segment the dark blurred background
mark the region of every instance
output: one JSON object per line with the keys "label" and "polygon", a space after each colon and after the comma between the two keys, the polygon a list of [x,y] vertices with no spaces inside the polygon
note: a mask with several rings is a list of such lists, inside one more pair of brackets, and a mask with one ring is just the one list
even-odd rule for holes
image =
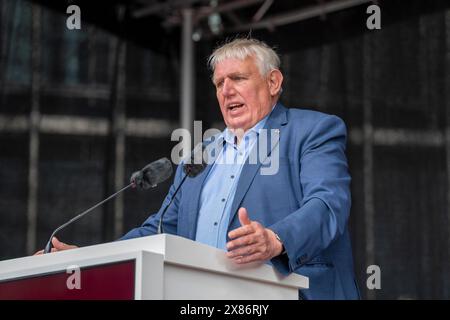
{"label": "dark blurred background", "polygon": [[[30,254],[44,246],[53,229],[126,184],[132,172],[163,156],[169,157],[175,143],[170,140],[171,131],[180,125],[183,20],[191,13],[192,21],[193,77],[190,82],[193,93],[194,119],[203,121],[203,128],[224,127],[205,60],[217,44],[228,38],[251,35],[265,41],[280,52],[285,79],[282,102],[289,107],[313,109],[341,116],[349,127],[348,155],[352,180],[353,201],[350,222],[357,277],[363,297],[370,299],[450,299],[450,4],[447,0],[375,1],[381,9],[381,30],[368,30],[366,9],[373,1],[277,0],[219,0],[47,1],[0,0],[0,261]],[[121,197],[62,231],[59,235],[64,242],[85,246],[114,240],[157,210],[169,187],[169,181],[149,191],[128,191]],[[374,264],[381,268],[381,290],[370,290],[366,288],[367,267]],[[77,5],[81,10],[81,30],[66,28],[68,5]]]}

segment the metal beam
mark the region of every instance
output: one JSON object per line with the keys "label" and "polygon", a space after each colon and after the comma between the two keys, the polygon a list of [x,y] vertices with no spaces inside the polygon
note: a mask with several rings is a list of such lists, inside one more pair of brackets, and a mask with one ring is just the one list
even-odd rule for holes
{"label": "metal beam", "polygon": [[273,29],[274,27],[293,23],[324,15],[325,14],[341,10],[360,5],[365,3],[372,2],[372,0],[343,0],[341,1],[335,1],[322,4],[324,5],[319,5],[299,10],[284,14],[276,15],[257,22],[246,24],[226,30],[228,33],[246,31],[250,29],[254,30],[267,28],[268,29]]}
{"label": "metal beam", "polygon": [[132,12],[131,16],[138,19],[150,15],[158,14],[163,13],[169,11],[174,8],[179,7],[181,8],[188,7],[198,2],[207,2],[210,0],[174,0],[172,1],[166,1],[162,3],[159,3],[147,6],[143,8],[137,9]]}
{"label": "metal beam", "polygon": [[[254,5],[264,1],[265,0],[234,0],[236,1],[226,3],[216,6],[208,6],[202,7],[195,9],[194,16],[194,22],[196,23],[202,19],[206,18],[213,14],[222,13],[227,14],[232,12],[235,10]],[[182,23],[182,17],[177,16],[173,16],[167,17],[165,22],[163,22],[163,26],[167,27],[174,26],[178,25]]]}
{"label": "metal beam", "polygon": [[[50,95],[59,97],[96,99],[109,100],[111,95],[111,89],[109,85],[95,83],[91,85],[87,84],[74,84],[70,85],[62,84],[46,84],[42,83],[40,88],[41,95]],[[137,87],[127,87],[126,92],[127,96],[138,96],[142,98],[157,100],[163,100],[167,101],[174,100],[172,92],[170,88],[156,87],[149,87],[145,88]],[[29,93],[29,86],[13,84],[6,84],[3,91],[7,94],[16,94],[20,95]],[[113,63],[109,66],[114,69]]]}
{"label": "metal beam", "polygon": [[[39,133],[59,135],[101,136],[107,136],[110,131],[110,124],[108,119],[100,118],[92,118],[76,116],[50,115],[39,115]],[[124,130],[127,137],[156,138],[165,138],[169,137],[172,131],[180,126],[178,123],[168,121],[168,120],[150,118],[146,119],[128,118],[125,122]],[[23,133],[30,130],[30,117],[22,116],[0,115],[0,133]]]}
{"label": "metal beam", "polygon": [[[62,135],[105,136],[109,134],[109,120],[104,118],[93,118],[76,116],[52,115],[40,115],[39,128],[39,133]],[[384,128],[373,128],[373,144],[376,146],[403,146],[430,147],[441,148],[445,146],[447,140],[445,134],[439,130],[420,130]],[[143,119],[133,118],[127,118],[125,122],[125,133],[127,137],[156,138],[165,138],[169,137],[172,131],[179,127],[179,123],[173,122],[168,120],[152,118]],[[15,116],[0,114],[0,133],[23,133],[29,130],[30,126],[29,116]],[[362,145],[364,142],[364,132],[362,128],[353,128],[349,130],[349,142],[355,145]],[[219,129],[226,127],[223,122],[214,122],[211,127]],[[450,139],[450,130],[447,138]]]}
{"label": "metal beam", "polygon": [[[420,130],[381,128],[373,128],[372,139],[373,145],[380,146],[406,146],[429,147],[433,147],[440,148],[444,146],[445,142],[444,134],[438,130]],[[359,145],[364,144],[364,129],[354,128],[349,131],[349,140],[352,144]]]}
{"label": "metal beam", "polygon": [[209,6],[211,7],[204,7],[197,11],[195,16],[196,20],[198,20],[208,16],[214,13],[220,13],[229,12],[246,7],[248,7],[262,2],[265,0],[236,0],[231,2],[230,2],[219,5],[215,7]]}
{"label": "metal beam", "polygon": [[252,19],[252,21],[256,22],[260,21],[265,14],[273,3],[273,0],[266,0],[258,10],[255,14]]}

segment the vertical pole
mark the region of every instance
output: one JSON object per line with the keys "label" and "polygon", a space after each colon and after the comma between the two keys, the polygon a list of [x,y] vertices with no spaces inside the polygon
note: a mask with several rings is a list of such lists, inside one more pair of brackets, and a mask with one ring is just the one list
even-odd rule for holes
{"label": "vertical pole", "polygon": [[[194,67],[194,43],[192,39],[193,25],[193,10],[190,8],[185,8],[182,12],[183,19],[182,30],[182,36],[181,43],[182,41],[181,62],[181,82],[180,113],[180,124],[182,128],[188,129],[192,133],[192,128],[194,117],[194,90],[195,86]],[[185,143],[183,150],[187,150],[187,146]]]}
{"label": "vertical pole", "polygon": [[[425,286],[416,294],[418,299],[433,296],[433,291],[436,291],[438,284],[434,281],[437,270],[433,269],[433,259],[434,255],[433,250],[435,246],[432,242],[432,231],[434,218],[434,214],[426,215],[420,214],[416,220],[420,225],[418,234],[414,237],[418,239],[418,255],[419,259],[418,263],[419,271],[419,275],[423,281],[431,285]],[[421,80],[420,92],[421,98],[421,105],[433,108],[433,84],[430,78],[433,66],[430,57],[430,46],[431,44],[429,27],[432,20],[425,16],[421,15],[419,19],[419,54],[418,58],[419,64],[419,77]],[[423,208],[423,200],[416,203]],[[424,166],[422,168],[425,172],[431,170]],[[436,121],[431,120],[431,125],[436,125]],[[424,198],[428,198],[425,190]],[[431,115],[431,117],[436,117],[436,115]]]}
{"label": "vertical pole", "polygon": [[[113,118],[113,130],[115,138],[115,147],[114,152],[115,156],[114,177],[114,190],[118,190],[122,188],[124,184],[125,174],[125,125],[126,121],[125,116],[125,107],[126,63],[126,42],[121,40],[118,52],[118,68],[117,80],[116,103]],[[117,238],[122,235],[124,223],[123,220],[124,207],[123,196],[115,197],[114,204],[114,236]]]}
{"label": "vertical pole", "polygon": [[[115,156],[115,142],[113,138],[113,128],[115,101],[117,95],[116,93],[117,62],[120,41],[119,37],[109,37],[108,66],[108,79],[110,83],[109,93],[110,95],[110,105],[112,109],[108,115],[109,119],[108,126],[108,134],[105,139],[104,175],[104,193],[103,198],[109,197],[113,190],[113,176]],[[113,226],[114,222],[113,217],[113,208],[114,202],[110,203],[106,203],[103,207],[102,228],[102,241],[110,241],[114,236]]]}
{"label": "vertical pole", "polygon": [[[373,139],[372,110],[371,89],[372,85],[372,40],[371,35],[365,33],[363,48],[363,174],[364,180],[363,184],[364,192],[365,233],[366,268],[370,265],[375,264],[374,231],[375,208],[374,205],[374,187]],[[367,289],[367,299],[375,299],[376,295],[375,290]]]}
{"label": "vertical pole", "polygon": [[40,44],[41,18],[41,8],[36,4],[32,4],[32,50],[31,59],[32,69],[31,92],[31,109],[29,121],[30,134],[29,147],[29,160],[28,183],[27,221],[27,235],[26,250],[28,254],[32,254],[36,249],[37,218],[39,175],[38,169],[39,161],[39,132],[40,112],[39,108],[40,72],[41,49]]}
{"label": "vertical pole", "polygon": [[[447,183],[447,252],[447,265],[443,270],[450,270],[450,94],[449,90],[445,90],[445,95],[446,129],[445,135],[446,149]],[[445,65],[446,71],[445,82],[445,87],[448,88],[450,87],[450,10],[445,11],[445,32],[446,52]],[[450,277],[448,272],[444,273],[446,283],[442,286],[447,289],[450,285]],[[450,294],[449,290],[446,290],[445,296],[441,297],[444,299],[450,299]]]}
{"label": "vertical pole", "polygon": [[[116,77],[115,78],[115,102],[112,121],[112,127],[114,138],[114,178],[113,180],[114,190],[118,190],[122,188],[124,183],[125,173],[125,127],[126,121],[125,117],[126,78],[126,41],[120,39],[118,44],[117,53]],[[115,197],[114,204],[114,237],[117,238],[122,235],[124,223],[123,219],[124,207],[123,196]],[[119,21],[124,21],[125,11],[125,7],[121,6],[118,11]]]}
{"label": "vertical pole", "polygon": [[[123,37],[118,36],[111,44],[111,50],[114,54],[109,55],[110,63],[111,69],[112,67],[110,96],[112,109],[110,115],[110,119],[109,135],[106,141],[105,174],[105,197],[122,188],[124,184],[125,156],[125,126],[126,122],[125,107],[126,103],[125,99],[126,95],[126,43]],[[123,218],[124,204],[122,196],[118,196],[112,203],[105,204],[103,214],[103,241],[110,241],[123,235]],[[126,9],[123,5],[117,8],[118,20],[123,24]],[[121,32],[124,30],[121,25]]]}

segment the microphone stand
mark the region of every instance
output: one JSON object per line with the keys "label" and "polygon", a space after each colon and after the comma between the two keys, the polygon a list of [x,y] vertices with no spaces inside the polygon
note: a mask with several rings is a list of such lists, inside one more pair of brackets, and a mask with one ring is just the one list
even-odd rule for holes
{"label": "microphone stand", "polygon": [[131,187],[135,188],[135,183],[133,182],[128,185],[102,201],[92,207],[81,213],[76,216],[56,229],[51,235],[49,240],[46,245],[44,250],[44,254],[48,253],[51,251],[52,245],[52,239],[55,235],[56,233],[70,224],[75,221],[79,219],[104,203],[115,197],[119,194]]}
{"label": "microphone stand", "polygon": [[196,164],[192,165],[185,164],[183,167],[184,171],[185,171],[185,175],[180,183],[174,192],[169,203],[168,204],[164,209],[162,212],[158,223],[157,234],[161,234],[164,233],[163,224],[163,219],[165,214],[167,210],[170,206],[175,198],[176,195],[188,176],[191,177],[195,177],[199,174],[206,168],[206,164],[204,162],[200,165]]}
{"label": "microphone stand", "polygon": [[163,228],[163,218],[165,214],[165,213],[175,198],[176,195],[179,190],[188,176],[187,174],[186,174],[176,189],[170,201],[166,207],[164,209],[161,214],[158,225],[157,234],[161,234],[164,233]]}

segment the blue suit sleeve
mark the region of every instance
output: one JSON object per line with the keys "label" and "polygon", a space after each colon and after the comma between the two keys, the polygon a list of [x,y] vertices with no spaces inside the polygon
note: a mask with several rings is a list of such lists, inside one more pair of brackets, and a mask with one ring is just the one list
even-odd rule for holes
{"label": "blue suit sleeve", "polygon": [[[177,168],[175,176],[174,182],[170,188],[168,193],[163,202],[161,207],[157,213],[149,216],[143,224],[139,227],[133,229],[117,240],[123,240],[147,236],[152,235],[157,233],[158,224],[163,210],[169,203],[172,198],[177,186],[178,186],[181,181],[183,173],[182,172],[182,167],[181,165]],[[182,197],[182,187],[178,192],[175,198],[165,214],[164,213],[163,227],[165,233],[176,234],[177,232],[178,211],[181,195]]]}
{"label": "blue suit sleeve", "polygon": [[325,116],[313,127],[303,143],[300,159],[300,171],[299,176],[303,193],[303,199],[299,209],[280,221],[269,227],[280,237],[288,254],[272,259],[272,263],[280,272],[285,274],[293,271],[308,262],[332,244],[335,239],[342,235],[345,231],[350,209],[350,177],[345,153],[346,137],[346,130],[344,122],[340,118],[333,116]]}

